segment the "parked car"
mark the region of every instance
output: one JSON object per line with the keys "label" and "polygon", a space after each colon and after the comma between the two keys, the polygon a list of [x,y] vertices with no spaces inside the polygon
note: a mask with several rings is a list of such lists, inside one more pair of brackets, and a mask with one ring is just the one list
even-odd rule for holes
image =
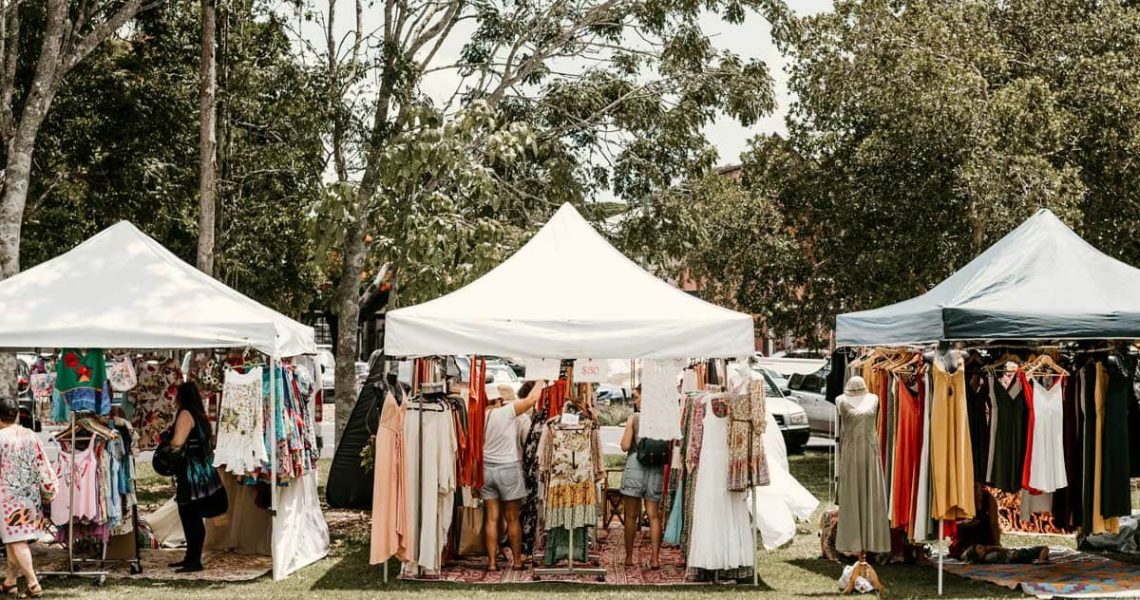
{"label": "parked car", "polygon": [[800,453],[811,436],[808,416],[800,405],[786,397],[775,380],[769,376],[765,369],[753,368],[756,372],[762,376],[765,382],[765,402],[768,412],[772,414],[784,438],[785,444],[789,453]]}
{"label": "parked car", "polygon": [[791,397],[804,409],[807,414],[813,434],[823,437],[834,438],[836,431],[837,414],[835,405],[826,398],[826,383],[830,368],[828,364],[813,373],[798,373],[791,376],[789,380],[789,387],[791,391]]}
{"label": "parked car", "polygon": [[[509,364],[499,359],[492,357],[487,357],[487,384],[508,384],[516,392],[521,388],[523,381]],[[459,371],[459,381],[470,382],[470,358],[466,356],[456,356],[455,361]]]}
{"label": "parked car", "polygon": [[321,371],[320,376],[321,385],[324,392],[324,399],[326,403],[335,402],[335,367],[336,365],[335,356],[331,345],[317,345],[317,362]]}
{"label": "parked car", "polygon": [[594,397],[599,405],[606,406],[616,402],[621,403],[632,401],[632,396],[628,388],[605,383],[599,383]]}
{"label": "parked car", "polygon": [[753,367],[763,372],[772,381],[785,397],[790,395],[789,379],[782,374],[772,369],[764,367]]}

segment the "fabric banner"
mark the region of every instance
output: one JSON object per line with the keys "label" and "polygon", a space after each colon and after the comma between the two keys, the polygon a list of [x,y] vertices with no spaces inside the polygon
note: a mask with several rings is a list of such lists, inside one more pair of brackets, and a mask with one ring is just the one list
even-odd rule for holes
{"label": "fabric banner", "polygon": [[540,380],[553,381],[558,379],[561,363],[559,359],[528,358],[524,359],[525,379],[535,381]]}
{"label": "fabric banner", "polygon": [[681,415],[679,385],[681,378],[681,372],[686,364],[686,360],[670,359],[646,359],[642,365],[642,390],[641,411],[639,427],[639,437],[663,440],[679,439],[681,435],[680,421]]}

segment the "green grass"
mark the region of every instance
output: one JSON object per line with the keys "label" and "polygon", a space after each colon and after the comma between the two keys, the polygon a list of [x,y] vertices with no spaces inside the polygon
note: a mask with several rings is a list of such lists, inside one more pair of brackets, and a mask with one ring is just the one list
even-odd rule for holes
{"label": "green grass", "polygon": [[[330,556],[278,583],[266,578],[243,584],[181,584],[111,581],[101,589],[86,581],[53,579],[46,582],[52,597],[119,600],[147,598],[213,600],[236,598],[279,600],[316,597],[323,600],[428,598],[435,600],[483,599],[492,600],[624,600],[651,596],[656,600],[677,600],[703,597],[751,599],[756,598],[838,598],[837,582],[843,565],[819,559],[820,549],[815,520],[799,526],[799,535],[789,545],[773,552],[760,552],[758,570],[762,583],[759,589],[748,586],[715,586],[644,589],[565,584],[545,584],[514,586],[462,586],[444,583],[383,582],[381,569],[368,565],[367,515],[346,515],[356,525],[335,528]],[[887,590],[883,598],[934,598],[937,579],[936,570],[925,566],[889,565],[877,569]],[[789,457],[793,474],[821,500],[827,502],[827,454],[811,453]],[[946,574],[945,598],[1022,598],[1020,593]],[[140,465],[140,487],[156,498],[168,483]],[[617,457],[606,465],[618,469],[624,457]],[[1047,542],[1056,545],[1072,538],[1050,537]],[[1022,536],[1011,536],[1011,545],[1022,545]],[[327,473],[327,460],[321,467]]]}

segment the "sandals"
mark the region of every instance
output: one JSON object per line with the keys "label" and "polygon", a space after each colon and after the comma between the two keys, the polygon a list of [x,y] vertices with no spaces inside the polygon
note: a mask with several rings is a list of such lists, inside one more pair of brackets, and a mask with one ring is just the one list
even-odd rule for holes
{"label": "sandals", "polygon": [[18,587],[18,580],[17,583],[13,584],[10,586],[5,583],[0,583],[0,595],[11,596],[19,596]]}
{"label": "sandals", "polygon": [[43,590],[42,585],[37,584],[36,586],[28,588],[21,598],[39,598],[43,596]]}

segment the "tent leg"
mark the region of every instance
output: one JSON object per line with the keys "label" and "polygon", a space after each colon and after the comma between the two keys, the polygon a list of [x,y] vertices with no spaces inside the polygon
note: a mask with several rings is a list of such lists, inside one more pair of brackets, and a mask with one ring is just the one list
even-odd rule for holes
{"label": "tent leg", "polygon": [[939,545],[938,550],[939,554],[938,575],[938,595],[943,596],[943,562],[945,553],[943,548],[944,522],[940,520],[939,523]]}
{"label": "tent leg", "polygon": [[274,580],[278,579],[276,555],[275,533],[277,529],[276,524],[278,495],[277,490],[277,465],[278,461],[277,452],[277,439],[278,433],[276,429],[277,408],[276,385],[277,368],[278,362],[276,356],[272,356],[269,361],[270,375],[269,373],[270,392],[269,396],[271,416],[270,421],[270,458],[271,474],[270,478],[271,490],[270,514],[271,518],[271,557],[273,564],[273,571],[272,576]]}

